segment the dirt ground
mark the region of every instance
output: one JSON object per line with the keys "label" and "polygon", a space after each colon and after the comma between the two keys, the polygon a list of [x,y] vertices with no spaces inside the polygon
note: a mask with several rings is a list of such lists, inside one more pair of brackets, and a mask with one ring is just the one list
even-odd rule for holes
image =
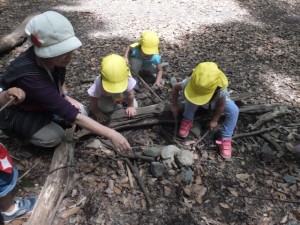
{"label": "dirt ground", "polygon": [[[194,180],[189,184],[185,184],[178,178],[183,168],[175,168],[170,172],[159,178],[154,178],[149,171],[149,162],[137,161],[139,171],[153,204],[150,208],[146,206],[144,195],[138,184],[132,190],[129,185],[125,164],[122,159],[115,156],[107,156],[102,149],[86,149],[84,145],[97,137],[91,136],[78,140],[75,146],[75,155],[73,185],[59,208],[53,224],[154,225],[202,225],[206,224],[255,225],[300,224],[300,158],[290,152],[292,146],[300,142],[300,65],[299,61],[300,25],[300,5],[298,0],[268,0],[264,1],[220,0],[211,1],[205,0],[138,0],[32,1],[12,1],[0,0],[0,36],[10,33],[28,14],[50,10],[58,11],[70,19],[76,34],[84,45],[75,52],[74,58],[69,67],[67,82],[70,94],[88,106],[87,88],[93,83],[81,81],[98,76],[101,58],[111,53],[123,55],[127,46],[138,39],[142,31],[149,29],[158,32],[160,39],[160,50],[163,61],[169,64],[165,69],[164,77],[165,85],[159,93],[165,102],[169,102],[171,89],[170,78],[175,77],[179,81],[188,75],[199,62],[214,61],[228,76],[230,83],[229,87],[232,94],[239,94],[259,91],[259,94],[240,101],[241,105],[262,105],[278,103],[288,108],[284,114],[262,124],[257,130],[277,126],[267,133],[235,139],[233,143],[233,158],[227,162],[220,157],[212,140],[205,139],[199,150],[188,146],[179,146],[194,152],[195,163],[191,168]],[[29,159],[24,158],[19,151],[19,142],[2,134],[0,140],[8,146],[21,175],[28,172],[20,181],[15,192],[17,196],[39,195],[48,174],[53,152],[38,152]],[[143,147],[151,143],[155,145],[169,145],[174,128],[173,123],[121,130],[137,152],[141,152]],[[252,132],[250,125],[255,123],[262,113],[241,114],[234,135]],[[9,62],[28,47],[30,43],[27,42],[0,57],[0,73],[2,73]],[[29,217],[26,215],[10,224],[21,224]],[[141,105],[146,105],[145,100],[137,99]],[[195,141],[195,137],[189,136],[187,141]],[[156,103],[155,98],[150,98],[150,104]],[[114,190],[109,189],[110,183],[114,183]]]}

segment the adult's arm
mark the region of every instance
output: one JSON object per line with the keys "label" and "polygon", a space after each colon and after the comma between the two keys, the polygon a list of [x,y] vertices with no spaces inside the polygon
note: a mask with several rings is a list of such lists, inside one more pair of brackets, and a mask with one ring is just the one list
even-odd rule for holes
{"label": "adult's arm", "polygon": [[124,151],[128,151],[132,150],[128,142],[125,137],[116,131],[101,124],[92,119],[91,118],[81,114],[78,114],[76,118],[75,123],[79,126],[88,130],[97,135],[106,137],[106,138],[110,139],[114,146],[115,146],[116,150]]}
{"label": "adult's arm", "polygon": [[40,108],[40,109],[47,110],[52,113],[60,116],[66,120],[74,123],[76,117],[79,111],[65,99],[61,96],[59,92],[55,89],[54,85],[50,80],[45,78],[41,76],[26,76],[16,82],[16,86],[17,86],[26,92],[26,100],[22,103],[21,107],[25,108],[27,104],[28,105],[33,105]]}
{"label": "adult's arm", "polygon": [[69,96],[67,87],[65,83],[65,81],[61,87],[62,97],[63,97],[74,106],[78,109],[80,110],[81,108],[81,103],[80,103],[75,99]]}

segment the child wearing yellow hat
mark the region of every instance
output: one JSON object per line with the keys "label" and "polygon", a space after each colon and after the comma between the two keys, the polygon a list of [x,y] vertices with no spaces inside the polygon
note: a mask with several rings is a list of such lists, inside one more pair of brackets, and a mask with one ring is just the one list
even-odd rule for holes
{"label": "child wearing yellow hat", "polygon": [[92,112],[96,117],[99,122],[103,122],[107,119],[104,113],[108,113],[121,108],[126,108],[126,112],[129,117],[132,117],[136,115],[137,102],[134,97],[134,87],[136,84],[136,80],[132,78],[128,67],[124,58],[120,56],[115,54],[111,54],[103,58],[101,65],[101,75],[97,77],[92,86],[87,91],[90,97],[90,107]]}
{"label": "child wearing yellow hat", "polygon": [[161,62],[161,57],[158,49],[159,43],[159,39],[157,33],[149,30],[142,32],[141,36],[140,41],[134,43],[127,47],[124,57],[125,56],[126,63],[130,65],[131,72],[134,77],[140,74],[144,78],[146,82],[153,83],[153,81],[155,86],[160,87],[161,83],[161,79],[163,74],[163,70]]}
{"label": "child wearing yellow hat", "polygon": [[216,140],[223,158],[230,158],[232,150],[231,147],[231,138],[238,119],[239,110],[235,103],[230,98],[228,90],[227,92],[228,82],[227,78],[214,62],[204,62],[197,65],[190,77],[185,79],[181,82],[174,84],[172,92],[172,104],[171,109],[175,118],[176,118],[178,113],[177,104],[179,92],[182,89],[186,100],[182,122],[179,131],[179,135],[182,137],[186,137],[192,127],[194,115],[199,106],[200,106],[206,109],[213,110],[213,116],[209,126],[211,130],[218,126],[218,120],[224,112],[225,119],[221,133],[221,138]]}

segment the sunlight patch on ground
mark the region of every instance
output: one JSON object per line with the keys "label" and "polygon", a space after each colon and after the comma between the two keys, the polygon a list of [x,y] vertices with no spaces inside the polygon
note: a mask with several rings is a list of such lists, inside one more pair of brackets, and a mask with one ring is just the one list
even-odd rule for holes
{"label": "sunlight patch on ground", "polygon": [[[98,27],[95,25],[95,29],[91,29],[90,34],[91,38],[99,38],[118,37],[120,33],[124,34],[124,29],[128,34],[127,38],[132,39],[137,39],[142,31],[146,29],[151,29],[158,32],[160,36],[169,42],[176,42],[176,37],[182,36],[187,32],[192,33],[201,31],[206,26],[214,24],[220,24],[233,22],[256,23],[246,9],[240,7],[237,3],[232,0],[218,0],[214,1],[208,0],[199,0],[195,1],[191,0],[172,1],[154,0],[146,0],[142,1],[128,1],[124,2],[114,1],[108,6],[100,1],[85,1],[75,6],[66,5],[58,6],[58,10],[74,11],[89,12],[98,14],[102,20],[100,24],[104,23],[104,27]],[[171,33],[165,29],[171,26],[174,32]],[[96,9],[101,7],[103,11],[91,11],[91,9]],[[141,20],[144,21],[142,28],[140,25]],[[118,11],[121,13],[115,14],[114,11]],[[90,23],[98,23],[95,20]],[[130,12],[125,14],[121,12]]]}
{"label": "sunlight patch on ground", "polygon": [[300,104],[300,91],[298,87],[300,86],[300,80],[298,76],[289,76],[289,74],[280,73],[276,73],[276,72],[272,70],[268,70],[265,74],[261,74],[261,78],[264,79],[263,83],[267,86],[268,86],[270,91],[278,97],[278,99],[274,99],[274,102],[278,102],[278,100],[284,100],[282,101],[288,100],[292,100],[296,103]]}

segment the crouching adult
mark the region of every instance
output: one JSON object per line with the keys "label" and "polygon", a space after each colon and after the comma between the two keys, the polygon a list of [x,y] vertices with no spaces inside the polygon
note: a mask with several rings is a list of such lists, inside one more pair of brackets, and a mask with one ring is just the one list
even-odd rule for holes
{"label": "crouching adult", "polygon": [[32,18],[26,26],[25,31],[33,45],[14,60],[7,69],[1,81],[2,88],[14,86],[23,89],[27,96],[24,102],[18,105],[7,108],[0,113],[0,129],[10,136],[26,139],[32,144],[43,147],[53,147],[58,145],[63,139],[65,135],[65,127],[75,122],[79,126],[99,135],[109,138],[118,150],[130,150],[131,148],[127,140],[119,133],[114,130],[104,126],[88,117],[85,112],[83,105],[69,96],[66,85],[66,68],[72,59],[73,51],[82,45],[81,41],[75,36],[73,28],[68,19],[59,13],[52,11],[47,11]]}

